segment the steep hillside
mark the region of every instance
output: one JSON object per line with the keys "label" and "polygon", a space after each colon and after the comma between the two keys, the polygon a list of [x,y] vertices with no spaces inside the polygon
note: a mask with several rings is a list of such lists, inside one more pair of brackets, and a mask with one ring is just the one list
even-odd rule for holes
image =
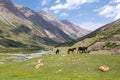
{"label": "steep hillside", "polygon": [[9,47],[27,47],[27,48],[31,46],[32,47],[41,48],[45,48],[47,44],[48,45],[52,45],[50,44],[54,45],[55,43],[55,42],[48,38],[45,32],[39,27],[32,22],[30,21],[29,20],[24,14],[22,14],[10,0],[0,0],[0,47],[4,48]]}
{"label": "steep hillside", "polygon": [[[52,25],[50,25],[52,24],[44,19],[42,19],[44,18],[40,16],[40,15],[26,7],[20,6],[21,5],[16,5],[17,7],[29,20],[37,25],[39,25],[41,27],[44,32],[45,30],[45,32],[49,38],[50,38],[55,41],[60,43],[71,40],[68,35],[67,35],[64,33],[62,33],[64,32],[60,30],[56,27]],[[66,36],[63,37],[63,35],[62,36],[60,35],[63,34]],[[53,30],[54,27],[55,30]],[[56,30],[57,33],[55,33]],[[64,39],[65,38],[67,39]]]}
{"label": "steep hillside", "polygon": [[[111,23],[107,24],[104,26],[100,28],[85,36],[81,38],[75,42],[71,43],[74,44],[73,47],[82,46],[88,46],[90,51],[98,51],[102,50],[111,51],[107,53],[120,53],[120,19],[118,20],[117,20]],[[105,52],[100,52],[103,53]]]}
{"label": "steep hillside", "polygon": [[[64,19],[63,21],[62,21],[58,19],[54,16],[53,15],[48,13],[49,12],[41,11],[40,10],[39,15],[45,19],[43,20],[45,20],[51,24],[53,26],[57,28],[57,31],[54,27],[54,33],[57,34],[58,34],[59,30],[63,31],[63,32],[69,36],[70,38],[74,40],[79,38],[89,33],[90,32],[86,30],[81,28],[80,27],[73,24],[74,23],[68,24],[66,24]],[[51,26],[51,28],[53,32],[53,28]],[[64,35],[60,35],[63,36],[63,39],[65,35],[63,34]],[[76,30],[77,28],[78,30],[79,31]],[[68,22],[70,23],[69,20]]]}
{"label": "steep hillside", "polygon": [[[77,39],[86,35],[85,35],[90,33],[90,31],[84,29],[78,26],[67,20],[61,20],[63,24],[64,23],[66,25],[69,26],[68,31],[71,33],[71,36],[73,36],[75,39]],[[73,30],[72,32],[71,30]],[[69,29],[69,28],[71,28]],[[70,29],[71,29],[71,30]]]}

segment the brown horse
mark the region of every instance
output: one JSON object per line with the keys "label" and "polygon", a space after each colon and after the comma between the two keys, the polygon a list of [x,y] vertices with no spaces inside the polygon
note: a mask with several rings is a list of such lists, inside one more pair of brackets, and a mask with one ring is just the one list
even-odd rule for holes
{"label": "brown horse", "polygon": [[59,54],[60,50],[58,48],[56,51],[56,54]]}
{"label": "brown horse", "polygon": [[81,53],[86,53],[87,49],[89,48],[87,47],[78,47],[78,49],[77,53],[83,52]]}
{"label": "brown horse", "polygon": [[69,55],[71,51],[73,54],[75,49],[76,51],[76,48],[70,48],[68,49],[68,53]]}

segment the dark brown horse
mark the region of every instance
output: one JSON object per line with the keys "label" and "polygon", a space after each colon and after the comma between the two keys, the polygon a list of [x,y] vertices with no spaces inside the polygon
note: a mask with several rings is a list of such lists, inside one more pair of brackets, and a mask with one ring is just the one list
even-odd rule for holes
{"label": "dark brown horse", "polygon": [[78,49],[77,53],[83,52],[81,53],[86,53],[87,49],[89,48],[87,47],[78,47]]}
{"label": "dark brown horse", "polygon": [[75,49],[76,51],[76,48],[70,48],[68,49],[68,53],[69,55],[71,51],[73,54]]}
{"label": "dark brown horse", "polygon": [[59,54],[60,50],[58,48],[56,51],[56,54]]}

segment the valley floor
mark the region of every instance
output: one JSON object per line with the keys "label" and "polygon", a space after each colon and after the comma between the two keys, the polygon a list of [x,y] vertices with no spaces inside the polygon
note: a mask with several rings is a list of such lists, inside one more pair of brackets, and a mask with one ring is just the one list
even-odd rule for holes
{"label": "valley floor", "polygon": [[[15,62],[9,61],[3,64],[0,64],[0,80],[119,80],[120,78],[120,55],[115,55],[91,54],[61,54],[57,55],[49,54],[50,55],[46,55],[36,58],[21,62]],[[98,69],[100,65],[101,66],[104,65],[109,66],[110,70],[106,72],[103,72]],[[37,69],[35,69],[35,66],[40,59],[43,64],[43,65]],[[0,55],[0,58],[7,57],[5,56],[4,56]]]}

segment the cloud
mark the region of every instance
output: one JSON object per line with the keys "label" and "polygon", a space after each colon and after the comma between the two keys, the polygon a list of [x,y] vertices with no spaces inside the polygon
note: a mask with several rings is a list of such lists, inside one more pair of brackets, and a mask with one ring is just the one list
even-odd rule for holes
{"label": "cloud", "polygon": [[56,0],[55,3],[60,3],[62,1],[60,0]]}
{"label": "cloud", "polygon": [[69,14],[68,14],[64,12],[65,13],[61,13],[60,16],[63,17],[69,16]]}
{"label": "cloud", "polygon": [[111,0],[110,3],[120,3],[120,0]]}
{"label": "cloud", "polygon": [[[47,12],[49,8],[47,10],[46,5],[51,1],[49,0],[38,0],[38,6],[37,4],[35,9],[37,10],[37,11],[42,9],[43,11],[45,9]],[[44,7],[45,7],[45,8],[44,9]]]}
{"label": "cloud", "polygon": [[44,6],[50,1],[48,0],[42,0],[41,3],[42,6]]}
{"label": "cloud", "polygon": [[100,27],[101,27],[106,23],[102,23],[92,22],[84,22],[77,25],[79,25],[79,26],[85,29],[94,31],[95,30]]}
{"label": "cloud", "polygon": [[55,10],[54,12],[55,14],[59,13],[59,10]]}
{"label": "cloud", "polygon": [[96,10],[97,11],[99,12],[99,15],[102,15],[106,17],[107,18],[114,17],[115,13],[112,11],[114,11],[114,7],[109,5],[105,5],[105,6],[101,8]]}
{"label": "cloud", "polygon": [[102,8],[96,10],[94,10],[98,12],[98,15],[104,16],[106,18],[114,18],[114,20],[119,19],[120,17],[120,3],[116,3],[118,4],[111,5],[111,4],[103,6]]}
{"label": "cloud", "polygon": [[75,9],[79,9],[80,5],[87,3],[91,3],[99,1],[100,0],[66,0],[66,3],[62,4],[64,3],[60,3],[56,5],[50,7],[50,10],[55,10],[68,9],[68,10]]}

